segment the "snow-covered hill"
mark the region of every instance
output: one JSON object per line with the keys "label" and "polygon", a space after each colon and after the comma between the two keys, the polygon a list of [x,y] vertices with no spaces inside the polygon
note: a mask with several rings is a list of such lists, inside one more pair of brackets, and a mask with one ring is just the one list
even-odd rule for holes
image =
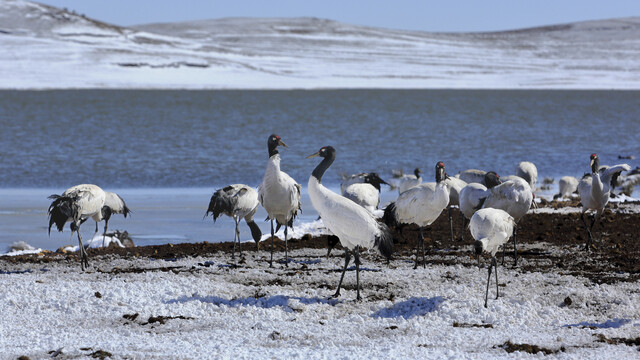
{"label": "snow-covered hill", "polygon": [[176,23],[142,25],[132,28],[114,26],[57,8],[21,0],[0,0],[0,89],[77,88],[263,88],[267,89],[300,88],[570,88],[591,89],[640,89],[640,18],[613,19],[493,33],[435,33],[393,30],[350,25],[317,18],[232,18]]}

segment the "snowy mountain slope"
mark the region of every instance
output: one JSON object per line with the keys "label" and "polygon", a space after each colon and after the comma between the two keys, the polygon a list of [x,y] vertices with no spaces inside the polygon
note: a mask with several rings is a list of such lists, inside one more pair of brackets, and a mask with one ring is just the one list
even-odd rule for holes
{"label": "snowy mountain slope", "polygon": [[63,10],[22,0],[0,0],[0,88],[377,88],[541,88],[640,89],[640,18],[614,19],[492,33],[433,33],[384,29],[350,25],[317,18],[231,18],[175,23],[142,25],[132,28],[113,26]]}

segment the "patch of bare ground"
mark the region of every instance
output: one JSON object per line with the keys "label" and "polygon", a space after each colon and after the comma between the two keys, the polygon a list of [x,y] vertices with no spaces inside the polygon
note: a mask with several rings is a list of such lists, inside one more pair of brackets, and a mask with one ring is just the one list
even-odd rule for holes
{"label": "patch of bare ground", "polygon": [[[530,213],[523,217],[518,226],[518,245],[519,267],[522,271],[535,272],[554,272],[585,277],[596,283],[635,282],[640,278],[640,220],[640,214],[620,213],[607,210],[596,223],[593,229],[595,248],[585,252],[586,232],[578,213]],[[233,248],[232,242],[216,243],[203,242],[122,248],[90,249],[90,257],[103,258],[118,257],[131,260],[137,258],[163,259],[169,261],[177,259],[213,256],[222,253],[229,254],[229,268],[246,267],[245,256],[258,257],[256,243],[242,243],[243,255],[231,262],[230,255]],[[467,227],[462,233],[464,240],[460,240],[462,223],[459,212],[454,208],[453,217],[454,240],[451,240],[449,220],[446,211],[429,227],[424,230],[427,253],[427,264],[476,266],[477,260],[472,252],[472,237]],[[414,261],[419,232],[417,225],[392,229],[394,236],[394,260]],[[77,253],[64,253],[45,252],[35,255],[26,255],[0,258],[0,263],[29,263],[44,264],[52,262],[64,262],[73,263],[78,261]],[[290,250],[301,249],[318,249],[327,248],[328,236],[315,236],[306,235],[299,239],[290,239],[288,245]],[[194,268],[164,266],[155,268],[115,268],[101,271],[113,274],[153,271],[194,271]],[[309,271],[305,263],[314,260],[304,256],[299,258],[293,258],[295,271]],[[505,265],[510,266],[513,262],[513,242],[508,242]],[[546,202],[544,206],[556,208],[566,206],[575,206],[574,202],[554,202]],[[274,242],[275,252],[284,252],[284,242],[276,237]],[[271,241],[265,241],[260,244],[261,254],[270,249]],[[380,259],[371,253],[362,255],[365,260]],[[331,256],[342,257],[339,244]],[[213,265],[207,262],[193,263],[201,268]]]}

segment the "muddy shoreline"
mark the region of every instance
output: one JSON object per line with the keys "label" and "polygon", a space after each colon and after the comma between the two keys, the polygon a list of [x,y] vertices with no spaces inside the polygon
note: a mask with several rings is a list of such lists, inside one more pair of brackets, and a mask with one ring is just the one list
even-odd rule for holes
{"label": "muddy shoreline", "polygon": [[[578,213],[529,213],[519,222],[518,241],[519,270],[530,272],[556,272],[585,277],[596,283],[634,282],[640,278],[640,214],[619,212],[614,202],[594,226],[595,249],[588,252],[584,251],[586,232]],[[122,248],[90,249],[90,258],[108,258],[113,256],[127,259],[148,258],[169,260],[174,259],[211,256],[226,253],[230,265],[242,267],[246,256],[262,259],[266,267],[271,241],[262,241],[259,252],[255,243],[242,243],[243,256],[232,262],[231,255],[233,244],[229,242],[215,243],[188,243]],[[455,239],[451,242],[449,220],[446,211],[429,227],[424,230],[427,253],[427,264],[477,266],[477,261],[472,252],[472,238],[467,228],[463,232],[464,240],[460,242],[461,220],[459,210],[453,209],[452,214]],[[412,262],[415,257],[415,246],[419,235],[417,226],[405,226],[401,229],[393,229],[395,234],[394,259]],[[0,264],[16,264],[21,263],[44,264],[52,262],[78,262],[77,253],[59,253],[46,251],[40,254],[0,257]],[[327,248],[328,236],[314,236],[306,235],[299,239],[292,239],[288,241],[289,250]],[[554,202],[542,204],[549,208],[558,209],[577,205],[577,201],[569,202]],[[277,238],[274,242],[276,251],[275,260],[284,257],[284,242]],[[513,263],[513,246],[511,241],[507,246],[505,266],[510,268]],[[331,257],[340,257],[343,253],[339,244],[331,253]],[[366,256],[375,261],[384,263],[379,256],[370,253]],[[291,263],[289,267],[294,268],[301,264]]]}

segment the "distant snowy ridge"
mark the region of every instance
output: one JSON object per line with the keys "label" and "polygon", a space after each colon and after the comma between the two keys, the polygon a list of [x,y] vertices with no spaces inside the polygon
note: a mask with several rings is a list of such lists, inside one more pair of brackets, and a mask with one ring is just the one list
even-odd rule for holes
{"label": "distant snowy ridge", "polygon": [[583,22],[511,31],[484,33],[434,33],[385,29],[351,25],[318,18],[232,18],[174,23],[144,25],[128,28],[107,24],[64,10],[23,0],[0,0],[0,89],[106,88],[195,89],[393,88],[640,89],[640,17]]}

